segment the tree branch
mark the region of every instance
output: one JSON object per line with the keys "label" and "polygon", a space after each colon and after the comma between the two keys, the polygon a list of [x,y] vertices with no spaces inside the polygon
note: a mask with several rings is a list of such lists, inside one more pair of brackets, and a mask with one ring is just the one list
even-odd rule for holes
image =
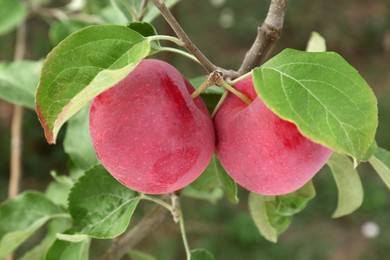
{"label": "tree branch", "polygon": [[102,260],[115,260],[119,259],[126,254],[129,249],[133,247],[141,241],[152,231],[162,223],[166,217],[169,211],[161,206],[159,205],[154,205],[152,209],[145,215],[139,223],[127,232],[122,236],[114,240],[111,247],[105,254],[102,258]]}
{"label": "tree branch", "polygon": [[215,70],[219,70],[225,77],[234,78],[239,76],[237,72],[230,70],[226,70],[218,67],[211,62],[197,47],[189,38],[179,24],[175,18],[166,6],[163,0],[151,0],[156,7],[158,8],[162,15],[171,27],[180,40],[183,42],[183,46],[192,54],[196,57],[207,72],[210,73],[214,72]]}
{"label": "tree branch", "polygon": [[162,15],[171,27],[178,37],[183,43],[185,48],[197,58],[200,62],[206,71],[210,73],[217,69],[217,68],[193,43],[181,27],[175,18],[169,10],[164,3],[164,1],[158,0],[151,0],[156,7],[158,8]]}
{"label": "tree branch", "polygon": [[280,37],[283,26],[284,19],[287,7],[288,0],[272,0],[265,20],[262,25],[258,28],[258,32],[255,40],[253,44],[249,50],[246,54],[242,64],[238,72],[241,76],[254,68],[262,64],[267,55],[272,48],[274,44]]}
{"label": "tree branch", "polygon": [[[23,108],[18,105],[13,105],[13,111],[11,127],[11,153],[10,172],[10,176],[8,196],[13,197],[19,193],[21,176],[21,164],[22,142],[22,128]],[[15,61],[22,60],[25,54],[26,44],[26,24],[24,21],[17,30],[15,49],[14,59]]]}

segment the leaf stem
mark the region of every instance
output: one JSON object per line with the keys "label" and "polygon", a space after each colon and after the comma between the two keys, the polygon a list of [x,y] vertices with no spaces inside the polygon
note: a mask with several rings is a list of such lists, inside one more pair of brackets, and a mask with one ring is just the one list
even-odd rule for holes
{"label": "leaf stem", "polygon": [[140,198],[141,199],[151,201],[158,204],[163,207],[165,208],[172,213],[174,209],[170,204],[161,199],[141,193]]}
{"label": "leaf stem", "polygon": [[184,56],[185,57],[186,57],[199,64],[200,64],[198,59],[197,59],[192,55],[189,53],[179,49],[168,47],[162,47],[157,50],[159,51],[166,51],[179,54]]}
{"label": "leaf stem", "polygon": [[235,89],[229,84],[221,77],[217,83],[223,87],[227,90],[235,95],[239,98],[244,102],[249,105],[251,102],[252,104],[252,100],[249,98],[244,94]]}
{"label": "leaf stem", "polygon": [[191,260],[191,254],[190,249],[187,238],[185,228],[183,215],[181,209],[180,211],[180,215],[179,224],[182,238],[186,254],[187,258],[187,260]]}
{"label": "leaf stem", "polygon": [[178,45],[179,46],[183,46],[184,44],[180,39],[172,36],[166,35],[152,35],[154,36],[149,36],[147,37],[149,41],[156,41],[163,40],[170,41]]}

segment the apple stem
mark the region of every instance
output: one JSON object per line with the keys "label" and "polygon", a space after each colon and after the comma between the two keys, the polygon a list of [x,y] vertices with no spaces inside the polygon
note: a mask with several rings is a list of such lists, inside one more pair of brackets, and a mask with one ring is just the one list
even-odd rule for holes
{"label": "apple stem", "polygon": [[214,110],[211,116],[213,119],[215,115],[219,109],[222,105],[223,102],[226,98],[228,93],[229,93],[225,88],[224,91]]}
{"label": "apple stem", "polygon": [[202,93],[210,86],[209,81],[209,79],[207,79],[191,94],[191,98],[194,99],[200,95]]}
{"label": "apple stem", "polygon": [[252,104],[252,100],[249,98],[244,94],[235,89],[221,77],[218,81],[217,84],[221,85],[223,87],[227,90],[235,95],[239,98],[244,102],[249,105],[251,102]]}

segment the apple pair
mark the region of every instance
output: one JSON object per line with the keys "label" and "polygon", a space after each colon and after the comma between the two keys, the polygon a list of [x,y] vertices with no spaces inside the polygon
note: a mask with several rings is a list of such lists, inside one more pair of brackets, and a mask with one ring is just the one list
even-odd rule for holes
{"label": "apple pair", "polygon": [[326,162],[331,154],[330,150],[303,137],[294,124],[281,119],[265,106],[255,92],[251,77],[244,79],[233,87],[253,100],[249,106],[230,92],[217,112],[213,122],[200,96],[192,100],[190,94],[195,90],[190,84],[174,67],[162,61],[148,59],[142,61],[127,77],[108,90],[96,97],[92,102],[90,110],[90,132],[97,155],[101,162],[114,177],[130,189],[151,194],[160,194],[174,191],[183,188],[193,181],[204,171],[211,159],[215,148],[222,165],[231,177],[240,185],[250,191],[266,195],[279,195],[291,192],[299,188],[312,178]]}

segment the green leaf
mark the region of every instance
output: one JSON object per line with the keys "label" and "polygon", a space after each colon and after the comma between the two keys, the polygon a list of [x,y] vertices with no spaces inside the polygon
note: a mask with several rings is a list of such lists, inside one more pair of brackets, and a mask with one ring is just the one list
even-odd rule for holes
{"label": "green leaf", "polygon": [[49,220],[54,218],[65,217],[61,208],[53,203],[41,193],[30,191],[32,192],[25,192],[17,197],[6,200],[0,206],[0,259],[6,256],[14,250]]}
{"label": "green leaf", "polygon": [[183,195],[190,198],[194,199],[198,199],[207,201],[210,203],[214,204],[216,203],[224,197],[224,193],[222,189],[220,188],[215,188],[209,191],[204,191],[194,188],[190,185],[188,185],[183,191]]}
{"label": "green leaf", "polygon": [[378,147],[378,148],[375,154],[369,160],[369,162],[389,189],[390,189],[390,152],[385,149]]}
{"label": "green leaf", "polygon": [[140,199],[139,194],[125,187],[110,175],[103,166],[98,165],[86,172],[84,176],[80,177],[72,189],[69,198],[69,210],[75,223],[79,228],[80,234],[86,234],[92,237],[101,238],[112,238],[117,236],[124,232],[129,224],[132,215]]}
{"label": "green leaf", "polygon": [[203,249],[194,249],[190,251],[191,255],[191,260],[213,260],[215,259],[212,253],[207,250]]}
{"label": "green leaf", "polygon": [[189,187],[199,191],[209,192],[210,191],[217,188],[222,188],[226,194],[229,200],[233,203],[238,203],[239,200],[237,196],[237,185],[235,181],[228,175],[222,166],[216,155],[214,154],[209,164],[202,174],[192,183]]}
{"label": "green leaf", "polygon": [[89,128],[89,106],[86,106],[72,118],[68,122],[66,130],[65,138],[63,144],[65,152],[69,155],[72,160],[77,166],[83,170],[87,170],[94,165],[98,164],[98,160],[94,149],[90,135]]}
{"label": "green leaf", "polygon": [[56,235],[57,239],[74,243],[82,242],[83,241],[89,239],[88,235],[82,234],[68,234],[64,233],[64,234],[59,233],[57,234]]}
{"label": "green leaf", "polygon": [[309,52],[325,52],[326,50],[326,44],[325,40],[321,35],[316,32],[312,32],[306,48],[306,51]]}
{"label": "green leaf", "polygon": [[141,34],[142,36],[147,37],[157,35],[157,31],[156,30],[151,24],[144,22],[131,22],[126,26],[133,30]]}
{"label": "green leaf", "polygon": [[[49,250],[46,256],[45,260],[88,260],[89,247],[90,243],[90,239],[87,239],[80,242],[73,242],[65,241],[57,239],[53,244]],[[71,229],[64,233],[71,235],[74,234],[75,230]]]}
{"label": "green leaf", "polygon": [[290,49],[286,49],[259,68],[253,70],[255,90],[267,106],[280,117],[297,125],[301,133],[308,138],[329,148],[339,153],[352,156],[357,164],[361,162],[373,142],[378,122],[378,114],[377,101],[371,89],[359,73],[338,54],[330,52],[304,52]]}
{"label": "green leaf", "polygon": [[71,35],[54,48],[47,58],[44,64],[36,96],[36,110],[40,121],[45,131],[46,140],[50,143],[55,143],[58,132],[62,125],[96,96],[108,89],[125,77],[135,68],[138,63],[150,53],[150,43],[138,33],[124,26],[112,25],[98,25],[85,28]]}
{"label": "green leaf", "polygon": [[260,233],[268,240],[272,242],[277,242],[277,237],[288,228],[292,220],[292,216],[300,212],[306,207],[307,203],[316,196],[315,189],[311,181],[310,181],[299,189],[291,193],[279,196],[266,196],[254,193],[250,193],[249,198],[249,207],[250,213]]}
{"label": "green leaf", "polygon": [[349,214],[353,212],[360,207],[363,201],[364,195],[363,189],[359,174],[354,168],[352,161],[346,156],[335,153],[333,153],[327,163],[331,170],[335,180],[338,190],[338,204],[336,209],[332,216],[334,218],[342,217]]}
{"label": "green leaf", "polygon": [[153,256],[140,251],[134,249],[130,249],[127,254],[130,258],[132,260],[156,260],[158,259]]}
{"label": "green leaf", "polygon": [[40,71],[41,71],[42,63],[41,61],[17,61],[13,62],[0,62],[0,98],[5,100],[14,104],[18,104],[31,109],[35,109],[35,104],[34,97],[38,83]]}
{"label": "green leaf", "polygon": [[49,38],[53,45],[57,45],[63,40],[71,34],[86,27],[90,25],[91,24],[82,21],[74,20],[60,20],[52,23],[49,32]]}
{"label": "green leaf", "polygon": [[6,34],[7,33],[11,31],[21,24],[26,18],[28,14],[27,7],[22,1],[10,0],[0,0],[0,35]]}
{"label": "green leaf", "polygon": [[48,226],[48,230],[43,240],[36,246],[29,251],[24,254],[21,258],[17,258],[20,260],[32,260],[44,259],[49,249],[52,245],[56,239],[56,233],[64,232],[65,230],[69,228],[71,222],[67,219],[56,219],[52,221],[51,221]]}
{"label": "green leaf", "polygon": [[254,193],[250,193],[248,201],[250,214],[255,224],[259,231],[268,241],[276,243],[278,236],[277,231],[271,224],[267,213],[266,204],[267,199],[272,201],[273,197],[269,197]]}

